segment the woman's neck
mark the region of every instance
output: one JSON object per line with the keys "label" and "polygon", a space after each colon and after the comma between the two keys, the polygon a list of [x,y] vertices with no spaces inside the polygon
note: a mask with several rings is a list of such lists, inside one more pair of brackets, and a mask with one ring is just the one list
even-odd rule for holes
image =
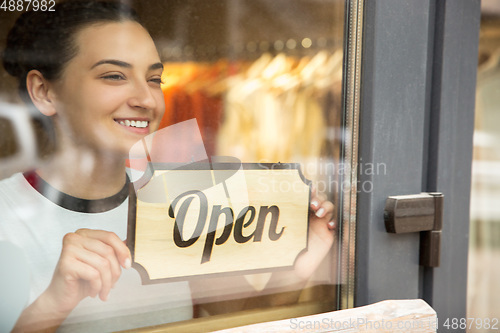
{"label": "woman's neck", "polygon": [[75,197],[89,200],[106,198],[119,192],[123,187],[126,181],[125,166],[125,158],[111,153],[98,152],[82,149],[62,149],[48,162],[36,171],[39,176],[53,187],[62,192]]}

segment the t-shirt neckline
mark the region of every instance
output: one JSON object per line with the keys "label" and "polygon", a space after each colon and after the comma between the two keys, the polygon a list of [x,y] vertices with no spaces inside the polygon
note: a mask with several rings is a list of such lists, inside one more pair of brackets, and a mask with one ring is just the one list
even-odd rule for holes
{"label": "t-shirt neckline", "polygon": [[129,193],[129,186],[130,182],[128,176],[127,176],[125,185],[119,192],[112,196],[100,199],[93,199],[93,200],[78,198],[65,193],[58,190],[44,180],[35,172],[33,171],[23,173],[24,176],[28,183],[38,192],[48,200],[61,207],[75,212],[86,213],[101,213],[109,211],[121,205],[126,199]]}

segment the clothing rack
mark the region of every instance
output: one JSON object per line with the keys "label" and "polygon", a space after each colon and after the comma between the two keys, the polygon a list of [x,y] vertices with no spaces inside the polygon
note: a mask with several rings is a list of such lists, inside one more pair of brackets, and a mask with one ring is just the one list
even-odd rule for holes
{"label": "clothing rack", "polygon": [[244,43],[238,43],[222,45],[199,45],[197,46],[172,44],[161,46],[161,57],[165,61],[204,60],[215,60],[221,58],[228,58],[232,59],[239,58],[255,58],[264,53],[278,54],[284,52],[293,55],[304,55],[314,53],[323,50],[335,50],[342,47],[342,42],[332,38],[325,38],[323,37],[314,39],[306,37],[304,38],[296,38],[280,39],[272,41],[260,40],[262,41],[251,41]]}
{"label": "clothing rack", "polygon": [[[254,61],[233,61],[222,58],[213,63],[186,61],[165,63],[163,91],[166,105],[166,110],[160,128],[193,118],[197,119],[208,155],[234,156],[245,162],[266,160],[287,162],[296,161],[305,163],[318,160],[327,144],[331,145],[328,140],[334,140],[335,134],[327,135],[329,131],[336,131],[339,125],[337,120],[340,110],[340,105],[330,99],[339,100],[342,75],[342,51],[339,49],[333,52],[323,50],[317,52],[312,56],[291,56],[283,52],[273,55],[267,51]],[[308,174],[309,179],[316,179],[315,175]]]}

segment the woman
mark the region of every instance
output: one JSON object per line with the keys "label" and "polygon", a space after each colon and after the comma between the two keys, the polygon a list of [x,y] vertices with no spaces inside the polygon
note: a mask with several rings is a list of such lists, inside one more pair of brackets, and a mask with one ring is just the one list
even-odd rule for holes
{"label": "woman", "polygon": [[[131,10],[115,2],[82,1],[57,4],[54,12],[36,12],[23,14],[10,32],[3,58],[4,68],[18,79],[21,96],[47,117],[51,117],[57,130],[58,151],[49,161],[34,172],[16,175],[0,183],[0,239],[8,240],[24,249],[30,263],[32,282],[30,304],[23,312],[16,325],[16,330],[23,331],[60,328],[73,331],[78,328],[103,331],[124,329],[192,318],[192,308],[190,290],[186,282],[142,286],[138,274],[130,269],[131,255],[125,243],[127,214],[127,182],[125,163],[131,145],[157,129],[164,111],[164,103],[161,88],[162,65],[152,39]],[[332,226],[328,224],[332,214],[332,204],[314,196],[311,209],[318,215],[311,222],[310,237],[318,237],[322,242],[313,241],[310,250],[297,260],[296,271],[300,277],[292,276],[289,281],[305,281],[333,243]]]}

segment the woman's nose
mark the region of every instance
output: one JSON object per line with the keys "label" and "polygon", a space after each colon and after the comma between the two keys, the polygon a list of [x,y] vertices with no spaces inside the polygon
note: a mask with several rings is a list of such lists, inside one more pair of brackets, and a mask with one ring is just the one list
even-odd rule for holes
{"label": "woman's nose", "polygon": [[147,82],[143,82],[145,83],[140,83],[136,84],[133,88],[133,93],[131,98],[129,102],[132,107],[136,108],[147,109],[147,110],[157,108],[157,102],[153,93],[151,90],[152,89]]}

